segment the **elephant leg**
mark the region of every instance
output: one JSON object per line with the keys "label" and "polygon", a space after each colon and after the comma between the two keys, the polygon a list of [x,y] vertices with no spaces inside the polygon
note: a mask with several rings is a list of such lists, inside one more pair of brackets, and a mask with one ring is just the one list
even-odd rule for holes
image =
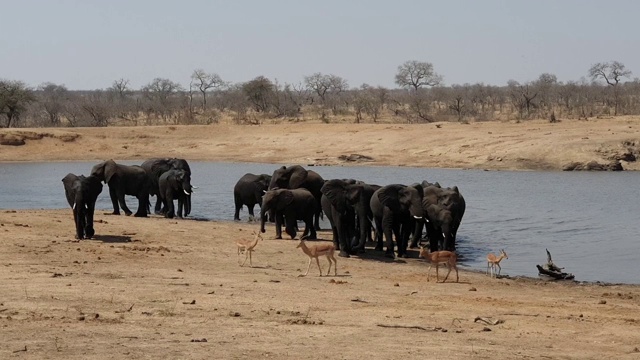
{"label": "elephant leg", "polygon": [[178,197],[178,202],[177,217],[182,219],[183,217],[183,209],[184,203],[182,197]]}
{"label": "elephant leg", "polygon": [[381,218],[375,218],[376,231],[375,235],[376,239],[376,245],[375,250],[380,251],[384,250],[383,249],[383,239],[382,222]]}
{"label": "elephant leg", "polygon": [[253,221],[255,220],[255,216],[254,211],[255,204],[249,204],[251,205],[247,205],[249,214],[249,221]]}
{"label": "elephant leg", "polygon": [[293,239],[295,238],[297,234],[296,229],[297,223],[295,218],[296,216],[291,214],[286,216],[285,217],[285,232]]}
{"label": "elephant leg", "polygon": [[174,206],[173,201],[174,200],[172,196],[168,195],[169,196],[165,196],[164,204],[165,208],[165,217],[168,218],[174,218],[175,214]]}
{"label": "elephant leg", "polygon": [[191,212],[191,195],[187,195],[185,201],[185,208],[184,215],[185,217],[189,215]]}
{"label": "elephant leg", "polygon": [[156,195],[156,202],[154,210],[155,214],[160,215],[164,214],[163,213],[162,208],[163,202],[160,195]]}
{"label": "elephant leg", "polygon": [[133,213],[132,212],[127,206],[125,200],[125,195],[124,191],[118,189],[117,192],[117,199],[119,203],[120,206],[125,213],[125,215],[129,216]]}
{"label": "elephant leg", "polygon": [[118,203],[118,192],[114,185],[113,188],[110,184],[109,187],[109,191],[110,199],[111,199],[114,210],[112,214],[115,215],[120,215],[120,209]]}
{"label": "elephant leg", "polygon": [[239,196],[238,195],[234,195],[234,203],[235,207],[234,216],[234,221],[240,221],[239,213],[243,205],[243,204]]}
{"label": "elephant leg", "polygon": [[343,257],[350,257],[350,250],[351,250],[349,238],[348,223],[345,219],[343,215],[336,214],[338,215],[337,220],[337,225],[339,237],[340,249],[338,256]]}
{"label": "elephant leg", "polygon": [[393,215],[389,213],[383,214],[382,228],[386,242],[386,251],[385,256],[391,258],[395,257],[394,252],[393,233],[395,232],[397,235],[397,231],[394,227]]}
{"label": "elephant leg", "polygon": [[149,195],[147,194],[142,194],[137,196],[138,200],[138,207],[137,211],[134,216],[137,217],[147,217],[148,215],[147,211],[148,205],[147,207]]}
{"label": "elephant leg", "polygon": [[410,246],[411,249],[417,248],[420,244],[420,239],[421,241],[424,225],[424,221],[422,220],[416,220],[416,222],[415,227]]}
{"label": "elephant leg", "polygon": [[310,217],[305,220],[305,229],[303,233],[303,237],[307,239],[313,240],[317,239],[317,234],[313,221],[313,217],[310,216]]}
{"label": "elephant leg", "polygon": [[275,225],[276,235],[276,239],[282,239],[282,225],[283,219],[280,213],[275,213],[274,217],[275,219]]}

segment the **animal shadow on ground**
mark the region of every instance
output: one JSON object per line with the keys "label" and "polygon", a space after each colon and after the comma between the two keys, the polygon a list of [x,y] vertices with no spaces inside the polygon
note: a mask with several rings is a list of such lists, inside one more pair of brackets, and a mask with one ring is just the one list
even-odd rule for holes
{"label": "animal shadow on ground", "polygon": [[94,235],[90,241],[92,240],[99,241],[106,243],[125,243],[130,242],[132,241],[130,236],[120,235]]}

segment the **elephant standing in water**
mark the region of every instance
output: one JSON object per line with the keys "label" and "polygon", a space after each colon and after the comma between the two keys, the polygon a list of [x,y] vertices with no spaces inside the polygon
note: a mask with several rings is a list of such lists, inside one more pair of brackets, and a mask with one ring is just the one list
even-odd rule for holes
{"label": "elephant standing in water", "polygon": [[393,234],[396,238],[398,256],[402,257],[406,256],[407,247],[410,235],[414,229],[415,223],[415,219],[422,219],[424,215],[424,211],[422,206],[423,190],[422,185],[413,186],[409,186],[398,184],[391,184],[383,187],[375,191],[371,198],[370,204],[377,230],[376,236],[377,240],[376,250],[383,250],[383,245],[382,234],[386,239],[387,248],[385,256],[395,258],[394,249]]}
{"label": "elephant standing in water", "polygon": [[299,165],[296,165],[287,167],[283,166],[275,170],[272,176],[269,186],[269,191],[276,188],[287,189],[305,188],[312,194],[316,201],[314,225],[316,230],[320,230],[319,221],[320,215],[322,211],[321,204],[322,193],[321,189],[324,184],[324,179],[317,173],[311,170],[307,170]]}
{"label": "elephant standing in water", "polygon": [[250,173],[247,173],[239,179],[234,188],[234,199],[235,207],[234,220],[240,221],[239,213],[243,205],[247,206],[251,222],[254,218],[254,207],[257,203],[261,207],[263,195],[268,189],[271,179],[271,175],[263,174],[258,175]]}
{"label": "elephant standing in water", "polygon": [[101,181],[94,176],[86,177],[82,175],[78,176],[74,174],[70,173],[62,179],[67,200],[73,211],[76,233],[75,237],[79,240],[92,238],[95,233],[93,226],[93,221],[95,205],[98,196],[101,192],[103,187]]}
{"label": "elephant standing in water", "polygon": [[125,195],[134,195],[138,200],[138,209],[134,216],[139,217],[147,217],[147,207],[149,199],[149,191],[151,183],[146,171],[141,167],[136,165],[130,166],[115,163],[113,160],[108,160],[94,166],[91,171],[91,175],[98,179],[108,184],[110,197],[114,208],[113,215],[120,215],[119,204],[127,216],[132,214],[125,202]]}
{"label": "elephant standing in water", "polygon": [[323,194],[321,202],[323,211],[331,223],[336,248],[341,250],[339,256],[347,257],[351,254],[363,252],[367,240],[370,236],[373,217],[370,205],[370,200],[373,194],[380,186],[367,184],[359,181],[334,179],[326,181],[321,190]]}
{"label": "elephant standing in water", "polygon": [[187,215],[185,207],[183,213],[183,207],[187,202],[192,191],[192,187],[190,183],[190,178],[184,170],[171,169],[162,174],[159,179],[159,188],[158,197],[162,200],[164,205],[165,217],[172,218],[175,216],[173,199],[178,199],[178,209],[177,216],[180,218]]}
{"label": "elephant standing in water", "polygon": [[[159,179],[162,174],[172,169],[180,170],[184,170],[190,184],[191,181],[191,172],[189,164],[185,159],[171,158],[155,158],[144,161],[141,165],[149,175],[151,183],[149,194],[156,196],[156,203],[153,211],[157,214],[161,214],[165,213],[161,210],[162,200],[159,195]],[[191,195],[188,195],[184,204],[185,216],[191,213]],[[192,186],[192,190],[197,187]]]}
{"label": "elephant standing in water", "polygon": [[441,188],[439,184],[431,184],[427,182],[422,182],[424,194],[423,201],[423,207],[426,221],[417,221],[416,226],[411,244],[411,247],[417,247],[419,241],[422,234],[422,227],[426,227],[426,233],[429,240],[429,247],[431,251],[437,251],[442,250],[455,251],[457,233],[466,209],[466,203],[464,198],[457,187],[447,188]]}
{"label": "elephant standing in water", "polygon": [[305,228],[301,239],[317,239],[315,227],[313,225],[313,217],[316,212],[316,204],[314,196],[306,189],[277,189],[267,191],[264,195],[260,214],[261,222],[260,231],[264,233],[265,229],[266,213],[271,210],[275,210],[275,217],[276,239],[282,239],[281,226],[283,217],[285,224],[285,231],[293,240],[296,235],[297,220],[303,220],[305,223]]}

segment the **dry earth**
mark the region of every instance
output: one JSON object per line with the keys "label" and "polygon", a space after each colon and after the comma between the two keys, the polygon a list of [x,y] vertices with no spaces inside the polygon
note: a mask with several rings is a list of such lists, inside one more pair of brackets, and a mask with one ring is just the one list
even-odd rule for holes
{"label": "dry earth", "polygon": [[[338,165],[344,163],[340,156],[354,154],[366,155],[374,160],[365,164],[455,168],[557,170],[571,161],[608,163],[615,157],[630,153],[640,155],[640,117],[618,117],[607,119],[595,119],[587,121],[568,120],[553,124],[541,120],[518,123],[499,122],[418,124],[348,124],[292,123],[273,125],[246,126],[232,125],[127,127],[46,129],[0,129],[0,138],[7,140],[24,140],[25,145],[19,146],[0,145],[0,161],[102,160],[109,158],[124,160],[134,160],[160,156],[172,156],[195,160],[228,161]],[[640,169],[636,162],[623,162],[624,169],[635,170]]]}
{"label": "dry earth", "polygon": [[[510,359],[523,358],[586,359],[637,359],[640,355],[640,286],[556,283],[532,279],[490,279],[480,272],[460,271],[460,283],[426,281],[426,263],[414,258],[388,262],[371,250],[361,258],[338,259],[338,276],[319,277],[315,263],[307,277],[299,277],[307,267],[307,258],[296,246],[298,241],[273,239],[273,228],[268,228],[264,241],[259,243],[253,257],[253,267],[240,267],[234,240],[251,237],[258,224],[129,217],[106,215],[104,209],[96,212],[96,240],[73,241],[72,210],[0,211],[2,250],[0,254],[0,358],[45,359],[148,359],[273,358],[277,359],[446,358]],[[476,317],[505,321],[497,326],[475,321]],[[326,272],[327,262],[323,258],[320,264]],[[387,328],[381,326],[402,326],[415,328]]]}
{"label": "dry earth", "polygon": [[[291,240],[274,240],[272,227],[254,252],[253,267],[239,267],[234,240],[250,237],[257,224],[104,215],[105,209],[96,211],[96,240],[74,241],[71,209],[53,210],[0,210],[0,359],[156,359],[267,358],[286,359],[347,358],[465,358],[640,359],[640,286],[543,282],[536,279],[488,279],[484,274],[461,270],[459,283],[426,282],[427,265],[416,257],[389,262],[370,250],[364,257],[338,258],[339,277],[319,277],[315,266],[307,277],[298,277],[306,270],[307,258]],[[374,161],[366,164],[501,169],[558,169],[568,161],[605,161],[613,154],[627,151],[622,142],[638,143],[639,118],[619,118],[549,124],[544,122],[417,125],[292,124],[251,126],[214,125],[210,126],[82,129],[1,129],[2,137],[24,139],[25,146],[0,146],[0,161],[50,161],[114,159],[140,159],[163,156],[178,156],[193,160],[340,164],[339,156],[355,153],[373,157]],[[477,317],[504,321],[496,326],[473,320]],[[624,163],[625,168],[634,168],[635,163]]]}

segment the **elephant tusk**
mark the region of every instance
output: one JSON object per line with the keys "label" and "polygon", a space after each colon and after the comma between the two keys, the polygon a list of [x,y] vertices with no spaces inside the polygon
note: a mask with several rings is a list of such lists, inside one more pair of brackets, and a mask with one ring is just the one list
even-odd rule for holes
{"label": "elephant tusk", "polygon": [[416,219],[422,219],[422,217],[416,216],[414,215],[413,217]]}
{"label": "elephant tusk", "polygon": [[74,202],[72,209],[75,210],[76,209],[76,205]]}
{"label": "elephant tusk", "polygon": [[183,190],[186,195],[191,195],[191,193],[190,193],[185,190]]}

